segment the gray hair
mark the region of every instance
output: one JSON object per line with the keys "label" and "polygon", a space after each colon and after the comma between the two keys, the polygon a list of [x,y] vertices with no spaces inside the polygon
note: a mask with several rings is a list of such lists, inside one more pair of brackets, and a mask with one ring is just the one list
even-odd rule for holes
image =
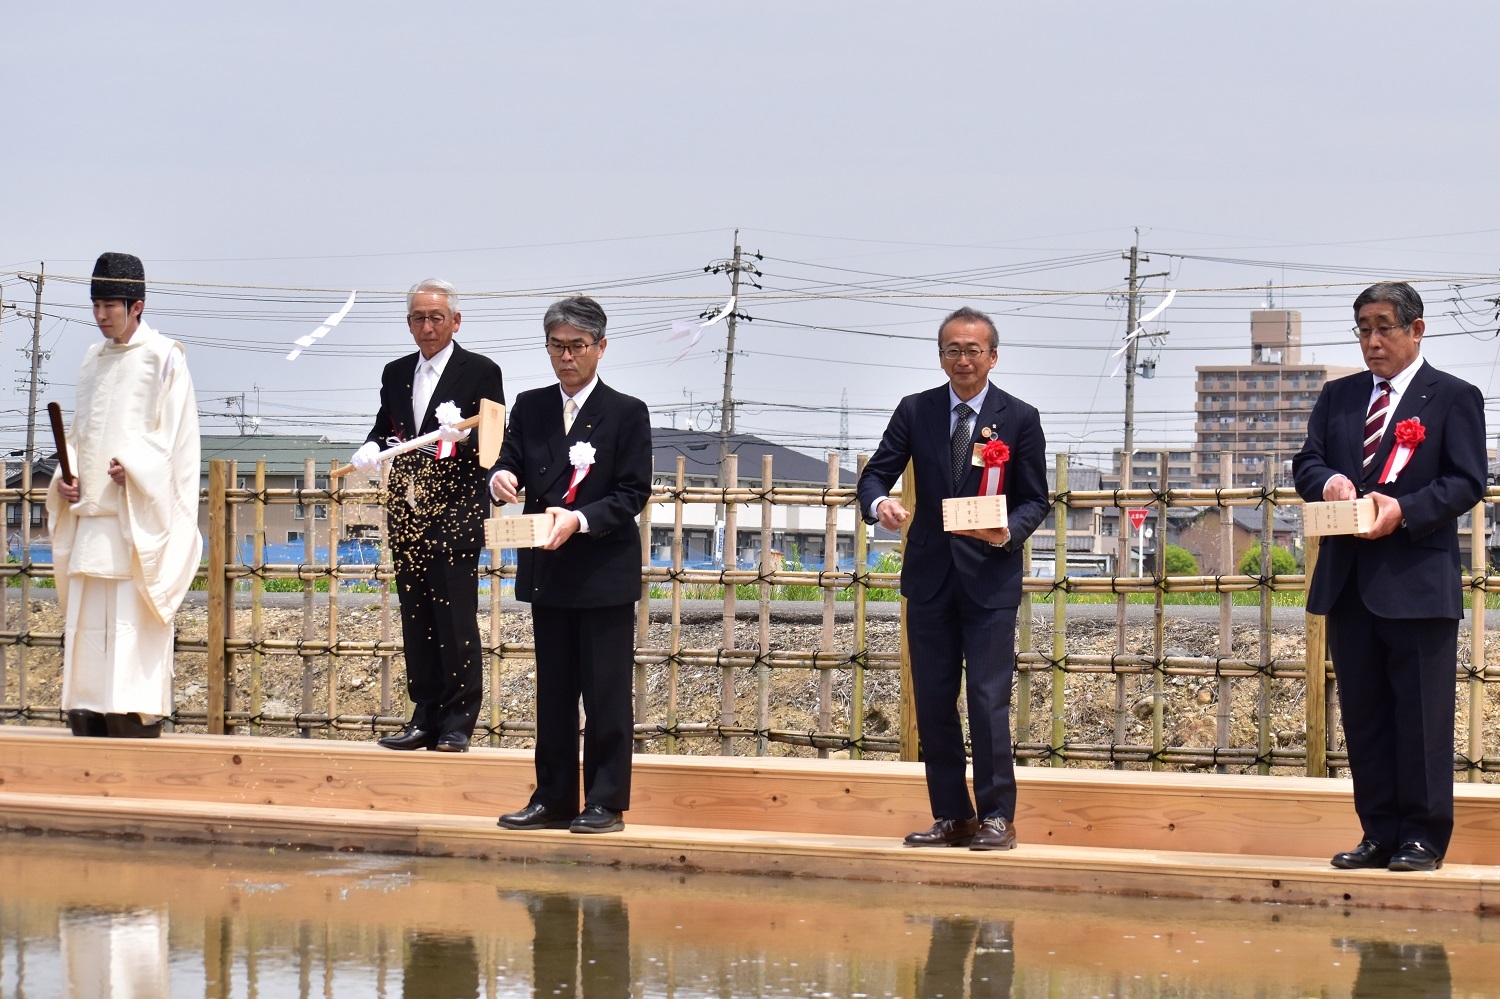
{"label": "gray hair", "polygon": [[1395,306],[1397,322],[1403,327],[1407,327],[1423,317],[1424,307],[1421,297],[1411,285],[1405,282],[1380,282],[1365,289],[1354,301],[1353,308],[1356,320],[1361,309],[1367,305],[1378,303],[1387,303]]}
{"label": "gray hair", "polygon": [[601,306],[590,297],[576,296],[557,301],[548,308],[543,318],[544,334],[549,335],[559,325],[568,325],[592,336],[595,341],[604,339],[606,335],[607,317]]}
{"label": "gray hair", "polygon": [[407,295],[406,303],[408,313],[412,309],[414,297],[422,293],[437,293],[445,296],[448,309],[455,313],[459,311],[456,290],[452,284],[439,278],[427,278],[412,286]]}
{"label": "gray hair", "polygon": [[951,322],[955,321],[978,322],[988,327],[990,334],[990,349],[995,351],[998,347],[998,331],[995,325],[988,315],[970,307],[965,306],[957,309],[945,317],[939,327],[938,338],[941,345],[942,330]]}

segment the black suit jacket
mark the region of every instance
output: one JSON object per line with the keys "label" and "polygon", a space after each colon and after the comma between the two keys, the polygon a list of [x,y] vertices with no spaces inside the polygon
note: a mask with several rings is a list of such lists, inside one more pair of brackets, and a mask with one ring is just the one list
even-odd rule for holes
{"label": "black suit jacket", "polygon": [[[410,570],[431,550],[468,551],[484,547],[483,523],[489,511],[486,470],[479,465],[477,433],[471,432],[453,456],[440,460],[418,450],[393,458],[388,484],[387,514],[392,549],[398,570]],[[383,370],[379,412],[367,439],[384,448],[395,440],[405,440],[437,430],[436,406],[449,400],[459,407],[463,419],[478,414],[482,398],[504,403],[501,369],[486,356],[462,349],[455,341],[452,354],[435,388],[420,427],[412,427],[412,384],[420,353],[415,352],[390,363]]]}
{"label": "black suit jacket", "polygon": [[642,546],[634,518],[646,507],[651,491],[652,451],[649,411],[642,401],[611,389],[600,380],[592,390],[568,434],[563,433],[561,389],[555,384],[519,394],[509,416],[509,426],[495,471],[507,470],[515,474],[524,493],[524,513],[541,513],[548,507],[561,506],[572,475],[568,452],[574,443],[584,440],[595,447],[595,460],[569,508],[580,512],[589,523],[589,534],[575,534],[557,550],[521,549],[518,553],[516,598],[542,605],[581,608],[635,603],[641,592]]}
{"label": "black suit jacket", "polygon": [[[1457,518],[1474,507],[1484,492],[1487,470],[1483,400],[1479,388],[1423,362],[1390,418],[1379,449],[1366,472],[1362,462],[1364,428],[1375,377],[1368,371],[1326,382],[1310,416],[1306,443],[1293,460],[1297,492],[1308,502],[1322,502],[1324,485],[1333,474],[1344,474],[1361,493],[1378,492],[1399,498],[1405,523],[1390,535],[1373,541],[1335,535],[1324,539],[1308,594],[1308,611],[1321,614],[1329,613],[1352,572],[1367,608],[1376,615],[1389,618],[1459,618],[1463,617]],[[1418,418],[1427,433],[1394,483],[1380,485],[1377,480],[1394,445],[1394,426],[1407,418]]]}
{"label": "black suit jacket", "polygon": [[976,602],[987,608],[1015,607],[1019,604],[1023,571],[1021,547],[1046,516],[1049,506],[1045,467],[1045,441],[1037,409],[990,384],[975,423],[974,440],[983,444],[982,428],[991,428],[992,438],[1004,441],[1012,451],[1003,476],[1011,541],[999,549],[976,539],[952,535],[942,530],[942,498],[978,494],[982,469],[971,465],[957,491],[952,488],[949,385],[905,397],[895,410],[876,452],[867,464],[856,487],[862,516],[873,523],[868,506],[877,498],[890,491],[911,460],[915,469],[916,509],[908,534],[901,576],[901,593],[918,601],[935,594],[950,571],[957,572],[961,583]]}

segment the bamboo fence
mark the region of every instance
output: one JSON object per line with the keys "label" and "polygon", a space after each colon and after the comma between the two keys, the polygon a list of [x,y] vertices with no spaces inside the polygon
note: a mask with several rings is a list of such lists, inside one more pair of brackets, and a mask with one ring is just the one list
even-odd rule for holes
{"label": "bamboo fence", "polygon": [[[1066,553],[1068,511],[1101,508],[1147,507],[1156,524],[1152,575],[1069,576],[1065,558],[1055,558],[1052,578],[1025,578],[1016,654],[1015,753],[1021,764],[1196,768],[1333,775],[1348,764],[1338,747],[1337,703],[1322,617],[1304,615],[1305,655],[1293,658],[1272,655],[1274,593],[1305,591],[1307,575],[1271,573],[1274,511],[1302,501],[1288,488],[1070,490],[1067,455],[1058,454],[1053,498],[1054,553]],[[870,648],[870,594],[899,587],[899,573],[867,570],[867,532],[853,531],[853,571],[837,568],[839,512],[855,503],[854,489],[841,485],[838,454],[829,454],[824,486],[777,486],[770,455],[748,485],[731,455],[718,486],[688,485],[682,457],[668,483],[658,483],[639,525],[643,561],[635,659],[636,736],[639,751],[764,755],[789,752],[919,758],[910,692],[911,652],[903,623],[894,648]],[[317,488],[319,471],[309,459],[299,488],[267,488],[264,464],[255,467],[253,488],[237,488],[234,462],[211,461],[204,498],[209,524],[202,581],[207,591],[206,637],[177,636],[176,653],[206,659],[206,708],[175,711],[173,724],[229,732],[335,737],[397,730],[407,714],[400,679],[402,648],[388,547],[382,533],[379,564],[346,563],[337,554],[344,505],[380,503],[378,486]],[[34,628],[34,599],[51,578],[52,565],[32,559],[32,510],[45,499],[23,466],[19,488],[0,489],[0,523],[19,507],[18,558],[0,571],[0,721],[57,725],[63,718],[57,704],[39,704],[31,691],[46,656],[56,671],[62,635]],[[1486,568],[1485,509],[1500,498],[1493,488],[1475,509],[1470,534],[1475,559],[1462,584],[1474,594],[1468,662],[1454,676],[1461,696],[1455,772],[1473,782],[1500,770],[1500,758],[1486,744],[1487,705],[1500,673],[1485,662],[1483,595],[1494,589]],[[1221,549],[1232,549],[1233,508],[1254,507],[1261,515],[1262,564],[1259,574],[1168,576],[1165,571],[1166,512],[1173,508],[1217,508]],[[533,646],[504,639],[505,589],[515,570],[493,549],[479,579],[490,613],[485,647],[490,697],[476,737],[497,744],[534,735],[530,710],[507,711],[499,696],[501,669],[533,662]],[[684,511],[693,503],[718,506],[728,539],[736,539],[743,510],[759,513],[760,561],[753,568],[689,568],[684,564]],[[1174,655],[1166,643],[1171,610],[1166,595],[1179,593],[1217,593],[1219,634],[1216,655]],[[772,550],[773,519],[787,508],[823,509],[824,557],[820,566],[787,568]],[[789,586],[821,589],[819,636],[815,647],[786,648],[773,641],[773,594]],[[1112,594],[1119,608],[1113,653],[1068,651],[1070,597],[1084,594]],[[308,517],[299,564],[264,562],[266,511],[282,504],[328,504],[325,522]],[[1172,744],[1168,721],[1181,698],[1171,687],[1189,677],[1212,706],[1213,734],[1192,744]],[[689,588],[723,587],[722,632],[715,647],[689,647],[683,615]],[[812,729],[778,727],[772,699],[779,675],[815,676]],[[379,711],[345,712],[341,663],[352,658],[378,664]],[[301,589],[299,636],[272,636],[265,627],[267,582],[283,580]],[[705,717],[684,717],[678,694],[686,671],[717,675],[717,709]],[[1125,604],[1131,594],[1152,595],[1150,650],[1127,652]],[[359,606],[378,606],[378,637],[355,639],[341,632],[341,612],[354,598],[347,584],[365,584]],[[1235,593],[1257,594],[1255,654],[1236,653],[1232,605]],[[1303,709],[1294,739],[1272,730],[1272,699],[1277,683],[1290,684]],[[1082,738],[1080,702],[1106,690],[1114,732],[1105,740]],[[297,710],[270,710],[263,694],[269,677],[290,670],[301,678]],[[654,508],[672,509],[670,566],[649,564]],[[668,617],[664,643],[650,644],[652,593],[664,594]],[[1050,648],[1034,648],[1033,625],[1044,600],[1053,610]],[[735,619],[753,593],[756,640],[737,640]],[[872,703],[870,679],[883,672],[900,678],[884,686],[899,703]],[[867,708],[899,720],[894,731],[866,731]],[[236,540],[245,526],[252,539],[249,562],[240,562]],[[853,630],[840,642],[839,606],[849,607]],[[1317,538],[1305,539],[1307,572],[1317,562]],[[1248,713],[1239,706],[1247,683],[1254,693]],[[329,560],[317,561],[321,535]]]}

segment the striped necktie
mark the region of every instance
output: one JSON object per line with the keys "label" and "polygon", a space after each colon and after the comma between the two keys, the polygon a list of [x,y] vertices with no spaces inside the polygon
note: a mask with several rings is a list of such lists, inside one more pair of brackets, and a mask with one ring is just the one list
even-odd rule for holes
{"label": "striped necktie", "polygon": [[563,422],[565,435],[569,433],[575,420],[578,407],[576,401],[570,397],[565,402],[563,417]]}
{"label": "striped necktie", "polygon": [[971,445],[972,437],[972,428],[968,419],[975,411],[965,403],[960,402],[955,408],[956,419],[951,441],[952,447],[952,487],[955,493],[959,490],[972,459]]}
{"label": "striped necktie", "polygon": [[1391,384],[1383,379],[1378,385],[1379,393],[1371,402],[1364,427],[1363,466],[1368,467],[1379,448],[1381,438],[1387,421],[1390,405]]}

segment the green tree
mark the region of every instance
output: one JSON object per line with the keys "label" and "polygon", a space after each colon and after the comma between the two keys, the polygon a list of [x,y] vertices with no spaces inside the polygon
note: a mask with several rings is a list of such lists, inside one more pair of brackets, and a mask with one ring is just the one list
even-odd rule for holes
{"label": "green tree", "polygon": [[1180,545],[1170,544],[1165,549],[1165,566],[1166,574],[1170,576],[1195,576],[1201,572],[1197,561],[1190,551]]}
{"label": "green tree", "polygon": [[[1292,552],[1280,546],[1273,546],[1271,554],[1272,575],[1295,574],[1298,570],[1296,558]],[[1243,555],[1239,564],[1239,572],[1244,575],[1259,576],[1261,572],[1261,544],[1257,540]]]}

